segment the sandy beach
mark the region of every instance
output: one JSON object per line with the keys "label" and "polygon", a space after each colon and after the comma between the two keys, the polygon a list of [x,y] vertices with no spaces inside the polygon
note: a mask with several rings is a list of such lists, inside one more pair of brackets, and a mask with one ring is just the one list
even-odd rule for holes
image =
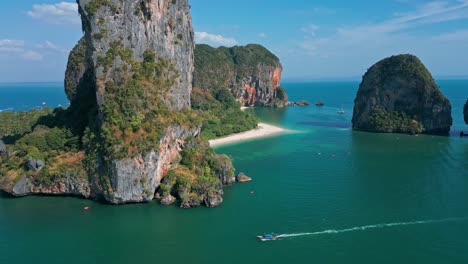
{"label": "sandy beach", "polygon": [[209,141],[211,147],[214,147],[224,145],[247,140],[256,138],[260,138],[274,135],[287,132],[288,130],[283,128],[263,123],[259,123],[257,128],[249,131],[244,132],[213,140]]}

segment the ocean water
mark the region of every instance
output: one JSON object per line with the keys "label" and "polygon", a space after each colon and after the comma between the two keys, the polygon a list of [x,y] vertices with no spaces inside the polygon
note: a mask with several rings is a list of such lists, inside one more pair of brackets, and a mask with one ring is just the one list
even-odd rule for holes
{"label": "ocean water", "polygon": [[64,88],[63,83],[0,83],[0,112],[7,111],[13,111],[35,109],[46,107],[54,108],[59,107],[68,107],[69,102],[64,92]]}
{"label": "ocean water", "polygon": [[[359,82],[345,82],[284,83],[292,100],[324,101],[326,106],[322,108],[255,109],[251,111],[263,121],[289,128],[291,133],[217,148],[218,152],[231,156],[237,169],[254,178],[253,182],[225,188],[224,203],[216,209],[200,208],[184,210],[176,206],[164,207],[155,202],[139,205],[112,206],[75,198],[51,197],[30,197],[18,199],[0,197],[0,263],[211,263],[468,263],[468,140],[454,136],[462,129],[468,130],[462,119],[462,106],[468,95],[468,81],[439,81],[440,87],[453,104],[454,130],[452,137],[394,135],[362,133],[350,130],[353,102]],[[0,85],[0,109],[34,107],[44,101],[53,105],[67,103],[59,84],[41,86],[50,89],[36,89],[32,86],[15,85],[15,92]],[[267,232],[282,234],[277,241],[259,242],[255,236]],[[343,116],[336,113],[341,107],[347,112]],[[83,206],[92,206],[90,211],[82,211]],[[26,97],[33,89],[38,95]]]}

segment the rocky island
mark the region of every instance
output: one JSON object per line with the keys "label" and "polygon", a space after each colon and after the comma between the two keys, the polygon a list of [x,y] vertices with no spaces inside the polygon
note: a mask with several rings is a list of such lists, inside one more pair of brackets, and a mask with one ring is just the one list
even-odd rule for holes
{"label": "rocky island", "polygon": [[[84,36],[70,54],[65,80],[65,90],[72,105],[67,109],[44,110],[28,112],[29,123],[20,128],[12,127],[3,131],[0,137],[9,136],[7,146],[0,142],[0,189],[15,196],[23,196],[33,194],[74,195],[101,200],[114,204],[148,202],[159,196],[166,205],[179,198],[181,208],[195,207],[203,204],[210,207],[217,206],[222,202],[223,186],[235,183],[234,171],[230,159],[226,156],[217,154],[210,148],[206,139],[201,137],[203,121],[213,110],[213,105],[225,109],[236,108],[232,115],[240,114],[239,105],[229,94],[218,93],[215,98],[210,94],[196,98],[213,100],[208,103],[200,99],[192,106],[192,80],[194,65],[194,36],[188,0],[127,0],[77,0]],[[243,127],[235,129],[247,129],[257,121],[242,113]],[[10,118],[17,118],[24,113],[14,113]],[[269,99],[263,95],[258,98]]]}
{"label": "rocky island", "polygon": [[364,76],[356,97],[352,123],[354,129],[372,132],[395,133],[422,133],[447,135],[452,125],[451,106],[449,101],[441,92],[428,70],[416,56],[410,55],[398,55],[382,60],[371,67]]}

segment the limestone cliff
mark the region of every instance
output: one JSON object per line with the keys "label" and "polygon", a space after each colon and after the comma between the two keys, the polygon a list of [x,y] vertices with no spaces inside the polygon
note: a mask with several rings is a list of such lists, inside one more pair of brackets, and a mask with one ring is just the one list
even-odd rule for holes
{"label": "limestone cliff", "polygon": [[468,99],[466,103],[465,102],[464,111],[464,119],[466,124],[468,124]]}
{"label": "limestone cliff", "polygon": [[281,81],[282,67],[278,58],[265,48],[259,45],[251,44],[243,47],[239,46],[228,48],[224,47],[214,48],[207,45],[196,45],[195,52],[195,61],[194,86],[206,90],[211,91],[223,88],[229,88],[237,99],[245,106],[277,106],[282,107],[286,105],[287,101],[287,96],[285,92],[278,90]]}
{"label": "limestone cliff", "polygon": [[364,76],[356,97],[352,122],[355,129],[374,132],[401,133],[447,134],[452,124],[451,109],[450,102],[441,92],[429,72],[417,57],[410,55],[399,55],[384,59],[371,67]]}
{"label": "limestone cliff", "polygon": [[[194,57],[194,37],[188,0],[77,0],[84,36],[70,54],[65,79],[65,90],[72,105],[67,109],[56,109],[53,113],[40,118],[33,131],[8,147],[11,151],[0,156],[0,188],[16,196],[32,194],[66,194],[103,199],[114,204],[151,201],[165,176],[170,172],[177,183],[183,179],[185,188],[184,197],[180,196],[183,207],[191,207],[202,204],[215,206],[222,202],[223,187],[233,175],[232,163],[217,155],[210,148],[194,147],[205,144],[198,138],[202,119],[190,109]],[[187,144],[188,137],[192,141],[190,154],[181,155]]]}

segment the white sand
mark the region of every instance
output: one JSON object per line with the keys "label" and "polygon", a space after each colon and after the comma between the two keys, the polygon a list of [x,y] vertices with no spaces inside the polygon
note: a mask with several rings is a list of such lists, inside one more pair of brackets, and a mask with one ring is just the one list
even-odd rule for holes
{"label": "white sand", "polygon": [[209,141],[211,147],[214,147],[224,145],[247,140],[256,138],[260,138],[274,135],[282,133],[288,132],[288,130],[283,128],[270,125],[263,123],[259,123],[257,128],[252,130],[236,134],[231,135],[226,137],[213,140]]}

